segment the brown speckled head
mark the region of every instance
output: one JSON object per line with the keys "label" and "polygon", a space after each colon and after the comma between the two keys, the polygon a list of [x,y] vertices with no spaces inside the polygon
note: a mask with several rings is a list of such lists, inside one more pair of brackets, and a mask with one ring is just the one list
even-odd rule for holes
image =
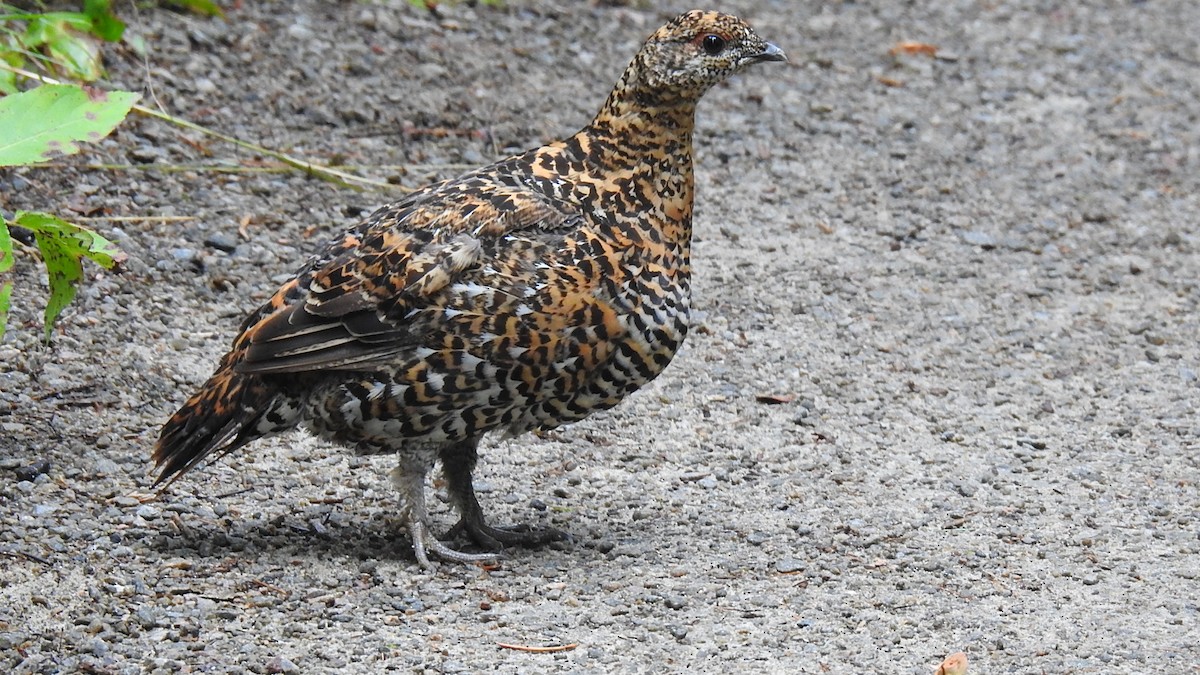
{"label": "brown speckled head", "polygon": [[780,49],[757,35],[746,22],[735,16],[709,11],[692,10],[677,17],[652,34],[635,58],[631,70],[636,72],[638,81],[627,83],[637,88],[646,88],[670,99],[672,94],[686,100],[696,101],[712,86],[752,64],[764,61],[783,61],[787,59]]}

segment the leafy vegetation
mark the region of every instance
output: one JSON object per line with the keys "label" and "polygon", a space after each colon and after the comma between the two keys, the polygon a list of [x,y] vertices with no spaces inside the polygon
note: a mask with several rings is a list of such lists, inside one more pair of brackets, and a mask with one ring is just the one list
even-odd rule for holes
{"label": "leafy vegetation", "polygon": [[[0,61],[16,68],[29,69],[53,74],[66,79],[83,82],[93,82],[104,75],[100,52],[100,42],[118,42],[122,37],[126,26],[112,13],[111,0],[85,0],[81,12],[52,12],[34,13],[22,11],[8,3],[0,3]],[[0,70],[0,93],[11,94],[18,92],[17,74],[10,70]]]}
{"label": "leafy vegetation", "polygon": [[[28,229],[33,233],[46,267],[50,293],[44,315],[43,330],[43,339],[49,343],[54,321],[75,296],[77,283],[83,279],[82,259],[87,258],[109,269],[124,261],[126,256],[115,248],[114,244],[93,231],[70,223],[52,215],[38,212],[17,212],[12,224]],[[7,302],[11,282],[5,282],[6,290],[0,290],[0,296]],[[1,260],[8,260],[12,256],[0,251]],[[6,231],[0,238],[0,246],[8,235]],[[0,229],[7,229],[1,223]]]}
{"label": "leafy vegetation", "polygon": [[[0,1],[0,167],[30,165],[61,155],[79,152],[79,143],[99,140],[112,131],[132,110],[236,144],[323,179],[353,187],[364,185],[390,189],[394,186],[336,170],[236,139],[150,108],[136,105],[136,94],[58,84],[53,78],[89,83],[104,76],[100,45],[124,39],[125,25],[112,11],[112,0],[83,0],[81,11],[33,11]],[[44,336],[49,341],[53,323],[75,294],[75,284],[82,279],[82,260],[86,257],[107,268],[117,266],[125,257],[99,234],[44,212],[18,212],[9,224],[0,213],[0,275],[12,271],[15,250],[38,250],[46,265],[51,294],[45,311]],[[202,15],[219,16],[223,13],[214,0],[159,0],[163,4]],[[12,283],[0,276],[0,340],[3,336],[12,296]],[[20,77],[37,79],[49,83],[22,93]],[[437,0],[409,0],[415,5],[436,12]],[[10,224],[29,233],[16,243],[9,230]],[[481,0],[484,5],[500,5],[500,0]],[[46,5],[35,0],[29,4],[42,9]]]}
{"label": "leafy vegetation", "polygon": [[[112,13],[110,0],[85,0],[82,12],[26,12],[0,2],[0,64],[11,68],[0,68],[0,113],[0,167],[28,165],[80,151],[80,143],[99,140],[111,132],[128,114],[138,97],[130,92],[105,92],[73,85],[44,85],[21,93],[15,69],[32,69],[87,83],[103,76],[99,45],[101,41],[120,41],[126,26]],[[48,343],[54,321],[75,295],[75,284],[83,278],[82,259],[87,258],[111,269],[125,258],[114,245],[95,232],[45,212],[16,212],[11,224],[29,231],[46,267],[50,291],[43,327],[44,338]],[[7,221],[0,215],[0,275],[10,272],[14,263],[14,243]],[[12,281],[0,278],[0,339],[4,333],[12,297]]]}

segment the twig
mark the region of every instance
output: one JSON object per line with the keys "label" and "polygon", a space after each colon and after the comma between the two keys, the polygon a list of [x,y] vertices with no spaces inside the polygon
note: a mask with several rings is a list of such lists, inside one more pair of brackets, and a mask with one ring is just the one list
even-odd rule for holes
{"label": "twig", "polygon": [[212,498],[217,499],[222,499],[246,493],[251,491],[254,489],[251,487],[241,489],[237,490],[216,495]]}
{"label": "twig", "polygon": [[23,551],[2,551],[1,554],[15,558],[22,558],[45,565],[51,566],[52,562],[39,556]]}
{"label": "twig", "polygon": [[137,222],[141,221],[158,222],[177,222],[198,220],[198,217],[186,216],[102,216],[98,217],[86,217],[76,218],[75,220],[83,222]]}
{"label": "twig", "polygon": [[291,596],[291,592],[287,590],[258,579],[250,579],[251,583],[276,593],[285,599]]}
{"label": "twig", "polygon": [[534,653],[549,653],[567,651],[573,650],[579,646],[579,643],[573,643],[562,645],[543,647],[519,645],[498,642],[497,646],[501,648]]}
{"label": "twig", "polygon": [[[343,186],[358,189],[361,184],[391,190],[400,187],[388,183],[364,178],[319,165],[212,130],[189,121],[145,106],[134,104],[131,109],[141,114],[168,122],[177,126],[211,136],[245,149],[276,159],[296,169]],[[0,68],[46,84],[64,84],[61,81],[0,62]]]}
{"label": "twig", "polygon": [[193,538],[194,530],[182,520],[177,513],[171,515],[169,522],[175,531],[188,538]]}

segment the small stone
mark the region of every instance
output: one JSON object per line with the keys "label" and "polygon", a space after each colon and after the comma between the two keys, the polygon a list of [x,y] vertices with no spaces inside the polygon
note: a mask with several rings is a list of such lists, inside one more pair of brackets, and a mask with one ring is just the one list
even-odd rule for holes
{"label": "small stone", "polygon": [[288,674],[301,672],[298,666],[285,657],[273,657],[266,665],[266,672],[274,674]]}
{"label": "small stone", "polygon": [[797,559],[788,557],[778,560],[775,565],[776,571],[783,574],[794,573],[805,570],[805,566],[803,562]]}
{"label": "small stone", "polygon": [[161,150],[153,146],[147,145],[141,145],[129,151],[129,158],[133,161],[139,163],[152,163],[160,159],[164,153]]}
{"label": "small stone", "polygon": [[22,634],[13,632],[15,633],[0,633],[0,649],[8,650],[25,642],[28,638]]}
{"label": "small stone", "polygon": [[186,248],[174,248],[170,250],[172,258],[181,263],[185,263],[190,262],[196,258],[197,254],[194,249]]}
{"label": "small stone", "polygon": [[959,232],[960,238],[966,243],[975,246],[979,246],[985,249],[991,249],[996,247],[996,239],[991,235],[985,232],[968,230]]}
{"label": "small stone", "polygon": [[670,609],[679,610],[686,606],[687,602],[683,596],[675,595],[669,595],[664,598],[664,605]]}
{"label": "small stone", "polygon": [[224,233],[219,232],[208,235],[204,240],[204,245],[217,250],[228,253],[234,252],[238,246],[238,242],[232,237]]}
{"label": "small stone", "polygon": [[292,23],[287,29],[288,36],[297,40],[310,40],[313,36],[313,31],[305,25],[297,23]]}
{"label": "small stone", "polygon": [[33,481],[40,475],[48,473],[51,467],[51,463],[49,460],[39,459],[30,464],[20,467],[15,470],[16,477],[18,481]]}

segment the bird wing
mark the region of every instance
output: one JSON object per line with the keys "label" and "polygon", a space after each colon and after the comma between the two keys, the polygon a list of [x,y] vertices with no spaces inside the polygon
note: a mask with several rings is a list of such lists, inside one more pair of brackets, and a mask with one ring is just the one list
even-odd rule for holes
{"label": "bird wing", "polygon": [[572,208],[526,188],[483,183],[476,179],[435,186],[434,191],[382,208],[308,264],[245,323],[234,349],[243,352],[236,369],[245,373],[275,373],[326,370],[371,369],[421,345],[438,325],[427,309],[439,307],[455,296],[449,289],[486,268],[501,264],[509,254],[529,257],[538,240],[580,227],[583,216]]}

